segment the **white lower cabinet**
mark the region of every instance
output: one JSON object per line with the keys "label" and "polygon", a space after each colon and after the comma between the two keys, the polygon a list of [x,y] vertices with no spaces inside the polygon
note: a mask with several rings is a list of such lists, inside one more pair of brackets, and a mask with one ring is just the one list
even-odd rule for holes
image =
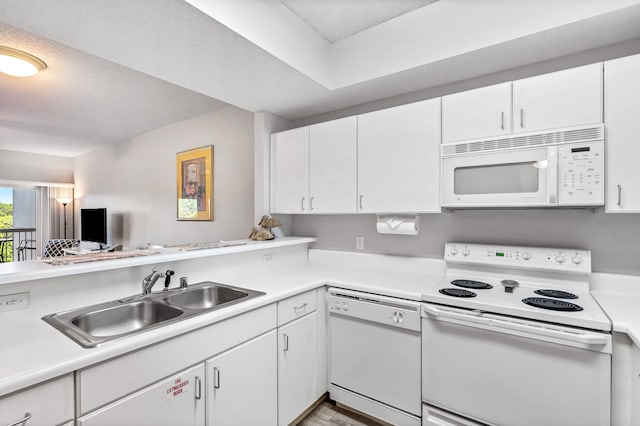
{"label": "white lower cabinet", "polygon": [[316,311],[278,328],[278,425],[288,425],[318,399],[318,389],[322,389],[319,383],[318,360],[318,316]]}
{"label": "white lower cabinet", "polygon": [[277,425],[277,332],[274,330],[261,336],[242,344],[211,359],[206,362],[207,378],[206,396],[207,400],[207,425],[239,425]]}
{"label": "white lower cabinet", "polygon": [[205,391],[204,387],[205,365],[202,363],[145,388],[126,397],[78,419],[77,425],[82,426],[142,425],[155,426],[163,425],[172,426],[192,426],[205,425]]}
{"label": "white lower cabinet", "polygon": [[0,425],[7,425],[34,426],[60,424],[73,419],[74,415],[74,390],[72,373],[64,376],[0,398]]}

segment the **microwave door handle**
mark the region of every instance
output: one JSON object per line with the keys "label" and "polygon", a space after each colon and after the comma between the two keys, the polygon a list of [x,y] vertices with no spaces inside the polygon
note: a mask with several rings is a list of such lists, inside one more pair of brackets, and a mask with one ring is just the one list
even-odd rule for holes
{"label": "microwave door handle", "polygon": [[553,146],[548,148],[548,174],[547,172],[548,180],[547,184],[548,196],[548,203],[551,205],[558,205],[558,146]]}

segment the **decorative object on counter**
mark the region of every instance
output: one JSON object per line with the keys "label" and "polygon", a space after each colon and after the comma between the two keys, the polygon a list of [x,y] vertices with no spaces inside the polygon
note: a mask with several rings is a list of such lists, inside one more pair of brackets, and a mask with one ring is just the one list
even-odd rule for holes
{"label": "decorative object on counter", "polygon": [[213,221],[213,146],[211,145],[178,153],[176,157],[177,199],[177,220],[196,221]]}
{"label": "decorative object on counter", "polygon": [[420,219],[419,215],[378,215],[376,227],[378,233],[383,234],[412,235],[419,235]]}
{"label": "decorative object on counter", "polygon": [[137,250],[133,251],[106,252],[85,254],[70,256],[60,256],[44,258],[39,259],[41,262],[50,264],[54,266],[61,265],[66,265],[108,260],[131,258],[145,256],[149,256],[161,254],[161,252],[156,250]]}
{"label": "decorative object on counter", "polygon": [[53,257],[64,256],[64,249],[69,249],[79,245],[80,241],[76,239],[49,239],[45,245],[43,257]]}
{"label": "decorative object on counter", "polygon": [[163,247],[170,248],[175,248],[181,251],[190,251],[208,249],[218,248],[231,246],[242,245],[247,244],[242,241],[221,241],[223,240],[215,242],[191,243],[185,244],[167,245]]}
{"label": "decorative object on counter", "polygon": [[271,229],[277,228],[281,235],[283,234],[279,230],[281,224],[277,219],[264,215],[258,224],[259,228],[257,227],[254,228],[249,236],[250,239],[258,241],[270,240],[275,238],[274,234]]}

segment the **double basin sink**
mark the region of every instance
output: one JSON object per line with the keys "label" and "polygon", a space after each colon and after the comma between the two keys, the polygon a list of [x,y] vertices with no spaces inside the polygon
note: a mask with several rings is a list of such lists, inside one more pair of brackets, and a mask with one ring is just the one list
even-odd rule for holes
{"label": "double basin sink", "polygon": [[42,319],[82,346],[90,348],[112,340],[169,324],[245,301],[265,294],[265,293],[212,282],[202,282],[183,289],[178,289],[113,301],[48,315]]}

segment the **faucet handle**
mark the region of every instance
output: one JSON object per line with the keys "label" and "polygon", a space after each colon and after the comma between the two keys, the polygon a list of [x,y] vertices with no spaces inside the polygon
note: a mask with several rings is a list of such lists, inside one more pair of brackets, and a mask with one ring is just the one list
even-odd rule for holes
{"label": "faucet handle", "polygon": [[171,275],[172,276],[176,273],[172,270],[167,270],[165,274],[164,273],[165,278],[164,287],[164,291],[168,291],[171,279]]}

